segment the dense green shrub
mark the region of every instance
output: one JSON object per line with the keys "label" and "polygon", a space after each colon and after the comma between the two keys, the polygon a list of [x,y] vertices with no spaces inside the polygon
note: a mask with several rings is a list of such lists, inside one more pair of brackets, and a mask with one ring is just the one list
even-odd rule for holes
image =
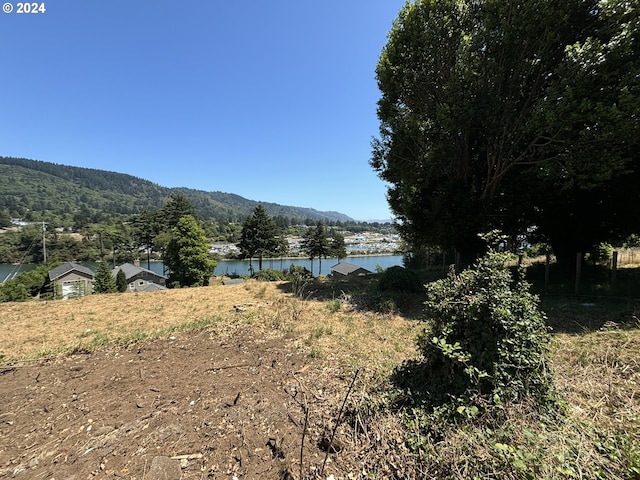
{"label": "dense green shrub", "polygon": [[253,278],[260,281],[276,281],[285,280],[285,273],[279,270],[269,269],[260,270],[253,275]]}
{"label": "dense green shrub", "polygon": [[418,348],[424,356],[430,400],[442,413],[472,417],[495,407],[500,408],[507,403],[527,401],[546,411],[556,406],[553,376],[548,366],[550,337],[544,314],[538,308],[537,297],[529,292],[529,285],[523,280],[515,280],[506,265],[510,255],[491,250],[471,268],[427,285],[426,315],[433,324],[418,336]]}
{"label": "dense green shrub", "polygon": [[289,271],[288,278],[291,282],[291,292],[296,296],[302,298],[305,294],[305,290],[308,285],[313,281],[313,276],[311,272],[306,268],[302,266],[296,266],[291,264]]}
{"label": "dense green shrub", "polygon": [[303,279],[312,279],[313,277],[312,273],[304,266],[291,264],[289,271],[289,276],[292,280]]}
{"label": "dense green shrub", "polygon": [[38,295],[43,289],[46,284],[48,277],[48,272],[52,265],[43,265],[33,270],[19,274],[14,278],[5,282],[0,285],[0,302],[21,301],[27,301]]}
{"label": "dense green shrub", "polygon": [[382,291],[403,292],[407,293],[414,292],[421,292],[424,288],[418,275],[413,271],[400,266],[392,266],[387,269],[381,274],[379,282],[379,289]]}

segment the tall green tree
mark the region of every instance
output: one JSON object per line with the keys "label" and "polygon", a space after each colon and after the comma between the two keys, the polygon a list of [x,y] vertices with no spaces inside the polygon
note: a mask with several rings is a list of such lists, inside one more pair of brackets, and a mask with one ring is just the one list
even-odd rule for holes
{"label": "tall green tree", "polygon": [[146,251],[147,255],[147,268],[150,269],[150,260],[151,252],[154,246],[154,242],[156,238],[164,229],[163,221],[159,211],[155,211],[145,210],[134,219],[134,237],[138,246]]}
{"label": "tall green tree", "polygon": [[257,257],[259,261],[259,270],[262,270],[263,257],[269,258],[284,255],[287,249],[287,245],[284,237],[276,225],[273,219],[269,217],[266,211],[262,205],[257,205],[252,214],[246,218],[243,224],[239,241],[237,245],[240,250],[243,257],[250,259],[250,269],[252,270],[251,259]]}
{"label": "tall green tree", "polygon": [[329,242],[324,224],[320,221],[316,226],[308,229],[303,239],[302,246],[302,251],[306,253],[311,262],[311,272],[313,275],[313,260],[318,257],[319,260],[319,274],[322,272],[321,268],[322,258],[325,258],[331,254],[331,246]]}
{"label": "tall green tree", "polygon": [[191,214],[182,217],[172,231],[172,237],[168,244],[164,261],[170,270],[169,277],[169,285],[174,286],[187,287],[207,285],[217,263],[209,255],[209,245],[203,229],[199,225]]}
{"label": "tall green tree", "polygon": [[11,226],[11,217],[9,211],[5,208],[1,209],[0,210],[0,228],[6,228],[10,226]]}
{"label": "tall green tree", "polygon": [[97,272],[93,282],[93,291],[98,294],[107,293],[113,293],[117,291],[116,279],[114,277],[108,262],[103,258],[101,262],[99,263]]}
{"label": "tall green tree", "polygon": [[[640,210],[628,206],[640,203],[640,123],[637,113],[640,107],[640,1],[613,0],[598,3],[599,14],[589,37],[567,48],[566,57],[559,74],[565,81],[555,85],[547,97],[546,109],[538,121],[541,131],[547,131],[550,139],[544,153],[555,161],[543,163],[538,169],[529,168],[529,177],[536,179],[527,187],[532,199],[536,232],[550,243],[559,258],[575,258],[576,252],[589,252],[600,242],[619,243],[630,234],[640,230]],[[509,184],[514,190],[523,184],[513,181]],[[556,139],[551,136],[555,131]]]}
{"label": "tall green tree", "polygon": [[330,246],[330,255],[336,257],[339,261],[347,256],[345,240],[344,236],[337,232],[332,235]]}
{"label": "tall green tree", "polygon": [[[566,194],[571,195],[573,186],[587,190],[605,185],[614,176],[630,168],[629,146],[636,144],[638,80],[634,65],[637,61],[637,23],[638,1],[567,0],[559,3],[545,0],[418,0],[405,4],[394,23],[375,72],[382,96],[378,104],[381,136],[373,142],[372,166],[389,185],[388,199],[404,241],[417,248],[426,245],[457,248],[466,263],[484,248],[476,233],[497,227],[509,233],[523,233],[538,221],[541,208],[528,182],[540,182],[541,192],[554,193],[553,181],[567,184]],[[597,149],[599,155],[589,156],[589,145],[612,145],[611,150]],[[599,79],[593,76],[600,63],[609,65]],[[609,95],[597,93],[604,84]],[[604,126],[608,120],[614,120],[611,127]]]}
{"label": "tall green tree", "polygon": [[180,193],[171,193],[167,202],[159,211],[159,219],[165,229],[169,231],[175,227],[183,216],[190,215],[196,217],[194,206],[184,194]]}
{"label": "tall green tree", "polygon": [[134,218],[134,235],[139,247],[144,249],[147,253],[147,268],[150,269],[151,251],[158,251],[164,256],[165,251],[173,229],[175,228],[182,217],[189,215],[195,217],[195,209],[191,203],[183,193],[172,193],[164,206],[157,210],[145,210]]}

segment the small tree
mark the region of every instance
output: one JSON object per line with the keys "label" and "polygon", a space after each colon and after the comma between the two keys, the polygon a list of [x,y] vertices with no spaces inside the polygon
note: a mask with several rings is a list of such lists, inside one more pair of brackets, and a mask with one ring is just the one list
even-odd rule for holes
{"label": "small tree", "polygon": [[127,278],[126,280],[126,275],[122,269],[119,269],[116,276],[116,287],[118,292],[122,293],[127,291],[128,287]]}
{"label": "small tree", "polygon": [[207,285],[210,277],[217,263],[210,257],[208,243],[203,230],[197,223],[194,217],[189,214],[181,218],[173,231],[172,237],[167,246],[166,256],[164,260],[170,271],[169,278],[169,285],[186,287]]}
{"label": "small tree", "polygon": [[116,281],[112,274],[111,270],[109,266],[108,262],[103,259],[99,264],[97,272],[93,282],[94,292],[99,294],[104,293],[113,293],[117,291]]}

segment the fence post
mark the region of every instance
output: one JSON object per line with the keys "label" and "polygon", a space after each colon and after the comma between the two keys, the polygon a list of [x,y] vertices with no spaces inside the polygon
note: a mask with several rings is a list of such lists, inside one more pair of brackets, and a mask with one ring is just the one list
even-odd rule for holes
{"label": "fence post", "polygon": [[611,282],[611,286],[612,290],[615,288],[617,272],[618,258],[618,252],[614,250],[612,257],[612,269]]}
{"label": "fence post", "polygon": [[575,290],[575,294],[578,295],[579,293],[580,286],[581,272],[581,266],[582,254],[583,253],[579,252],[576,255],[576,271]]}
{"label": "fence post", "polygon": [[446,266],[446,252],[447,251],[443,250],[442,257],[442,273],[443,277],[445,277],[447,273]]}
{"label": "fence post", "polygon": [[549,287],[550,265],[550,254],[548,253],[546,254],[545,265],[544,288],[545,293],[548,291]]}

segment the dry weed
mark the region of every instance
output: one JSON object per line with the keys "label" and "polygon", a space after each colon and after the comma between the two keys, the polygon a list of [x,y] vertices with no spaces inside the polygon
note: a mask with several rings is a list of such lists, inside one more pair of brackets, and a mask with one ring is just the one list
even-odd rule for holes
{"label": "dry weed", "polygon": [[610,331],[598,331],[583,335],[562,334],[557,336],[557,345],[555,353],[556,375],[558,386],[561,392],[570,402],[572,416],[581,421],[590,421],[607,428],[634,433],[640,439],[640,362],[638,355],[640,348],[640,335],[637,330],[614,330]]}

